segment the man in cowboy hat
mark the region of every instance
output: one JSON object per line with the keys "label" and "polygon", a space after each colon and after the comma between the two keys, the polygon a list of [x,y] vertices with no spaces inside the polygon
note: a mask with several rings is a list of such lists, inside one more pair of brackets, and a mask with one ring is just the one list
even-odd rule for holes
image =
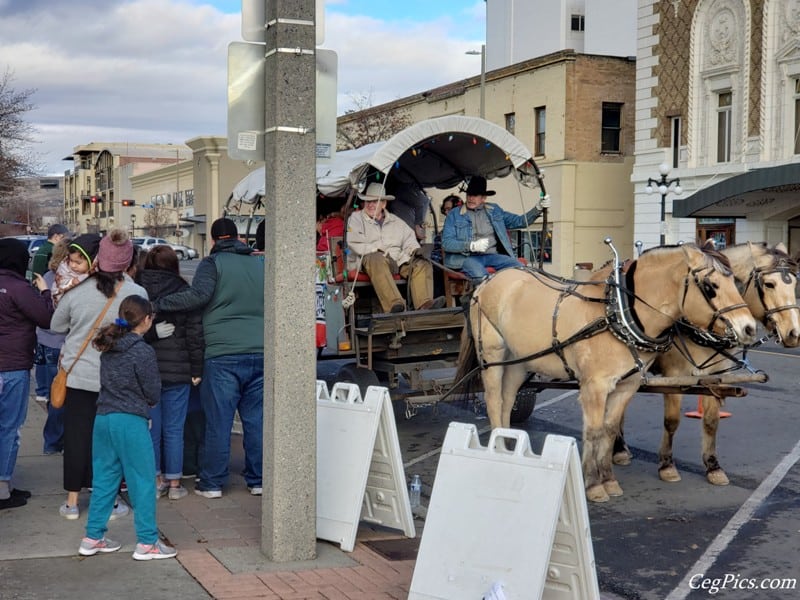
{"label": "man in cowboy hat", "polygon": [[487,190],[487,183],[484,177],[475,175],[470,178],[466,192],[466,202],[459,208],[454,208],[447,216],[443,227],[442,246],[445,253],[445,267],[462,271],[476,284],[488,274],[487,267],[499,270],[519,265],[508,234],[508,230],[525,228],[534,222],[545,208],[550,206],[549,196],[540,199],[536,206],[524,215],[517,215],[506,212],[496,204],[486,202],[488,196],[496,195],[494,190]]}
{"label": "man in cowboy hat", "polygon": [[444,297],[433,298],[432,265],[419,255],[420,247],[413,230],[401,219],[385,210],[387,201],[393,200],[394,196],[386,194],[383,184],[374,182],[369,185],[364,193],[357,195],[363,204],[363,210],[355,212],[349,217],[347,227],[348,269],[359,268],[369,275],[384,312],[401,312],[406,310],[406,304],[392,275],[398,274],[408,280],[412,301],[416,309],[423,310],[444,307]]}

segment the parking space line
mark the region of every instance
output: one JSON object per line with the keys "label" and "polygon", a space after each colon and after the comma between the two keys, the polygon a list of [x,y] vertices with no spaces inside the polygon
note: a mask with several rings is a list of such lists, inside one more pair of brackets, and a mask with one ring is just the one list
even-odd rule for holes
{"label": "parking space line", "polygon": [[683,600],[693,591],[689,585],[691,578],[697,574],[705,574],[714,564],[719,556],[735,538],[742,526],[749,522],[756,510],[781,482],[788,472],[800,459],[800,440],[792,450],[772,471],[742,505],[708,547],[704,553],[689,570],[677,587],[667,596],[666,600]]}

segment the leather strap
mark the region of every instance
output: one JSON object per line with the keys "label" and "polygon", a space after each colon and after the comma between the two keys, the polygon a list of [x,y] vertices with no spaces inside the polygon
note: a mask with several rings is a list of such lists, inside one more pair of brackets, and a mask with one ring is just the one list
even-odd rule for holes
{"label": "leather strap", "polygon": [[[108,299],[103,309],[92,326],[89,333],[85,339],[72,364],[68,370],[65,371],[68,376],[86,348],[99,326],[122,285],[123,281],[119,281],[115,287],[113,295]],[[59,367],[61,361],[59,359]]]}

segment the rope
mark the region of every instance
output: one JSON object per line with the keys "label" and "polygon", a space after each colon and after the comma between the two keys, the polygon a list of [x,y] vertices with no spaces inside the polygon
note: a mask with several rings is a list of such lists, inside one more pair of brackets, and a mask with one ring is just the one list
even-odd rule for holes
{"label": "rope", "polygon": [[[355,276],[351,285],[349,293],[343,298],[342,303],[342,307],[347,310],[348,310],[352,307],[356,300],[354,290],[361,267],[363,257],[359,254],[357,265],[355,272]],[[348,271],[345,263],[345,273],[344,271],[345,282],[346,284],[347,275]]]}

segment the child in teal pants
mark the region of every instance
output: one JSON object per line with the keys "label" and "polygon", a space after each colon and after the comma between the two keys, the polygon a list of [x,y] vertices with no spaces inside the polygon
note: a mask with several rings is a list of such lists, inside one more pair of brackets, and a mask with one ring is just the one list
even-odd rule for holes
{"label": "child in teal pants", "polygon": [[126,480],[133,509],[137,543],[133,558],[139,560],[172,558],[178,553],[159,539],[156,517],[155,462],[148,424],[148,410],[160,400],[161,386],[155,352],[141,337],[152,326],[153,310],[149,300],[133,294],[120,303],[119,316],[114,323],[101,329],[93,341],[94,346],[102,353],[100,371],[101,389],[98,397],[92,444],[93,490],[91,497],[85,536],[79,546],[79,554],[86,556],[119,550],[122,545],[104,536],[121,480]]}

